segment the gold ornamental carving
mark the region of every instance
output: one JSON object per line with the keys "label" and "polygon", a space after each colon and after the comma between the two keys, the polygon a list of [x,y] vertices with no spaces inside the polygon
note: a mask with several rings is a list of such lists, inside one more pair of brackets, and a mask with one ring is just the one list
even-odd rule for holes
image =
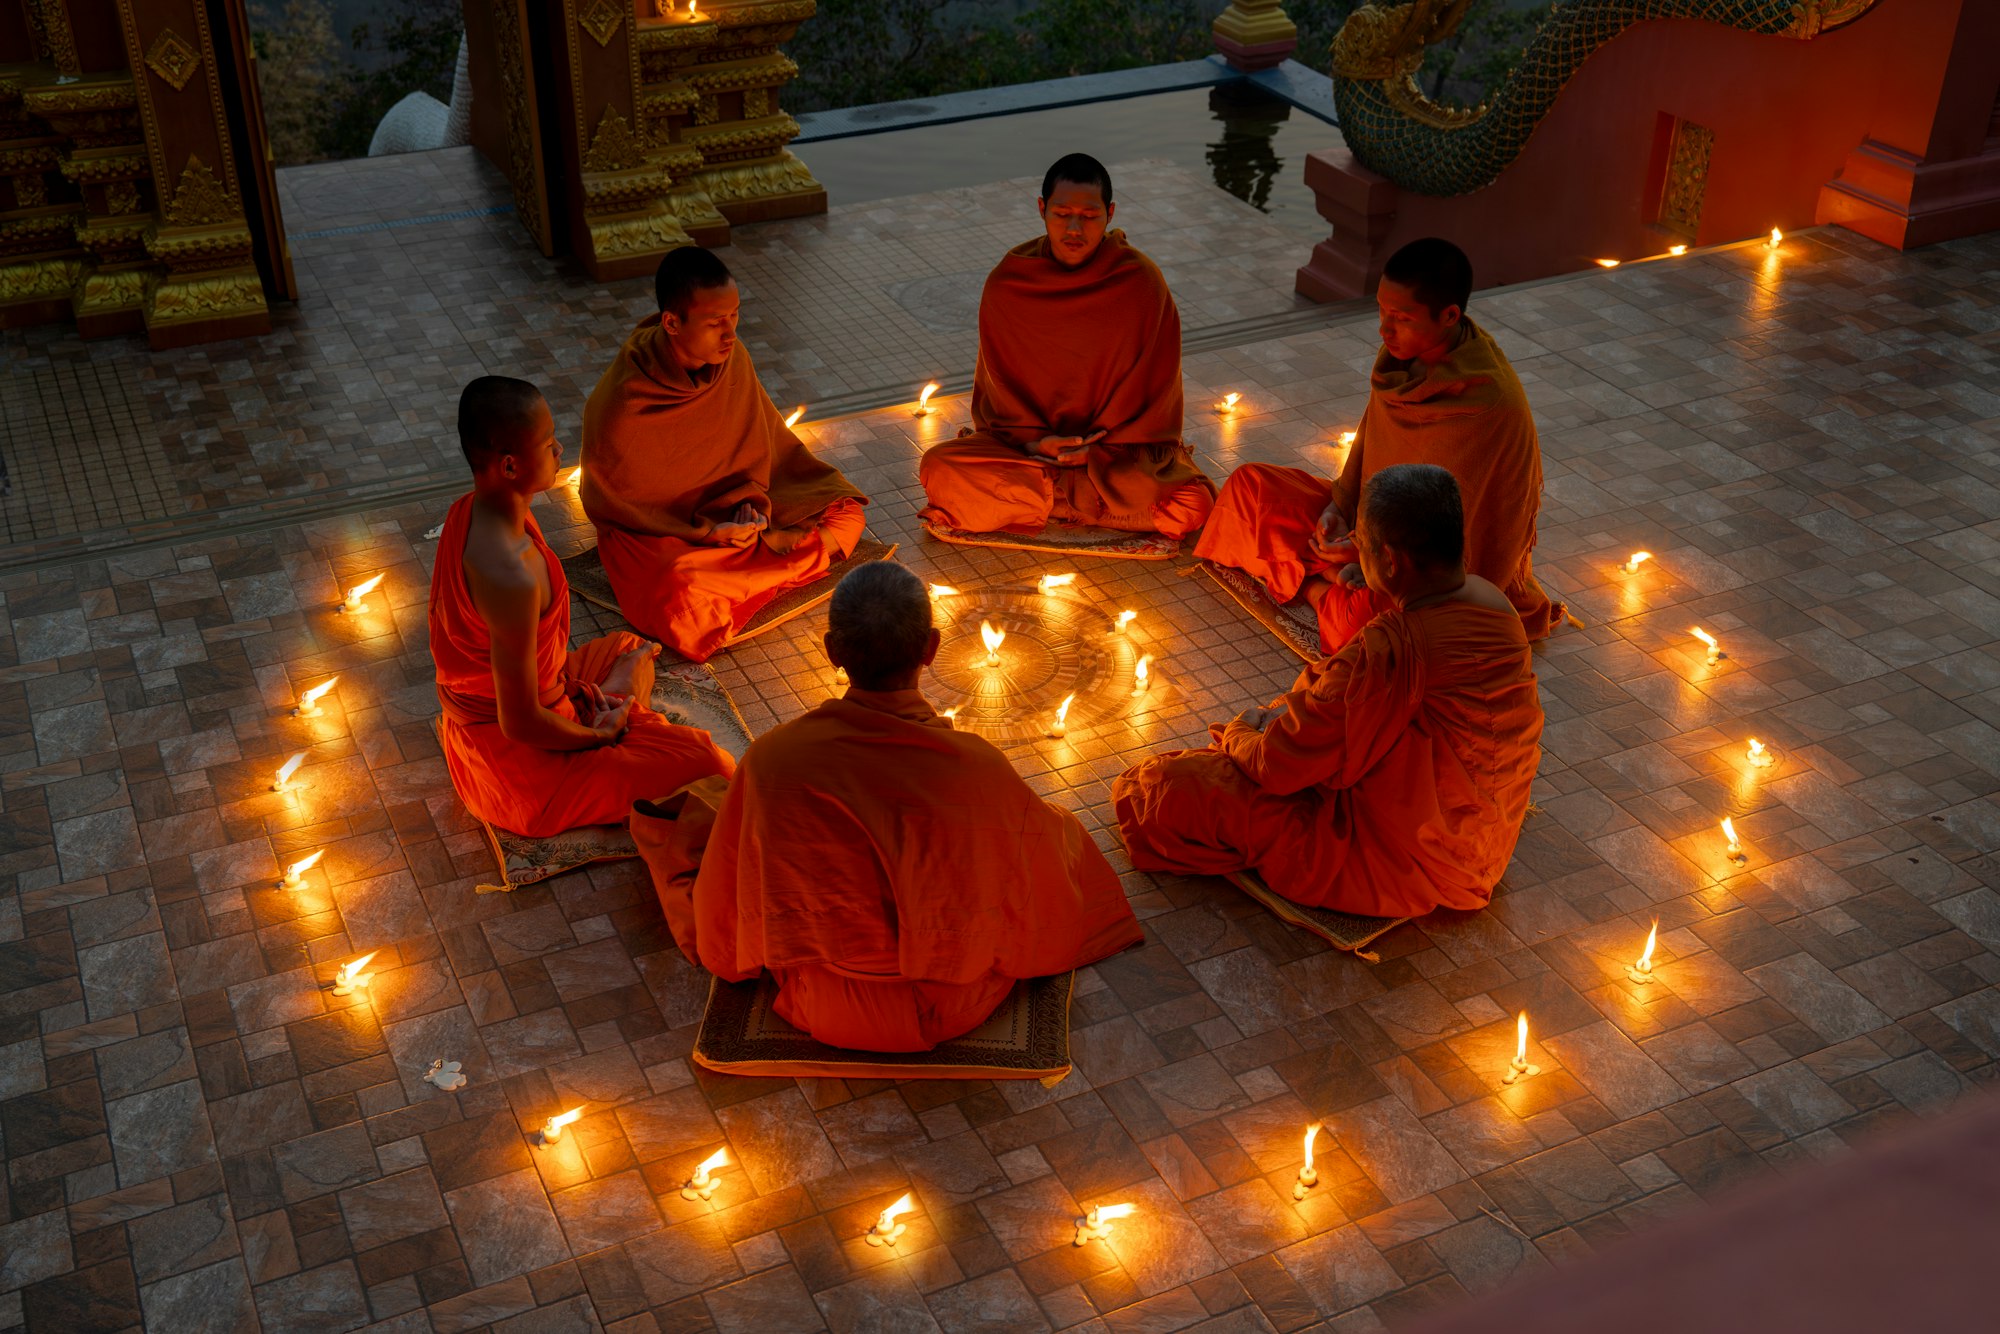
{"label": "gold ornamental carving", "polygon": [[136,106],[135,90],[130,77],[120,76],[100,82],[82,82],[70,85],[48,85],[24,91],[23,101],[29,111],[45,119],[56,116],[130,109]]}
{"label": "gold ornamental carving", "polygon": [[44,0],[29,5],[30,16],[39,18],[38,31],[59,74],[73,76],[81,73],[80,60],[75,46],[66,0]]}
{"label": "gold ornamental carving", "polygon": [[718,205],[792,194],[809,193],[823,188],[804,163],[787,149],[777,161],[725,166],[702,173],[700,183],[711,199]]}
{"label": "gold ornamental carving", "polygon": [[719,99],[711,94],[701,96],[693,111],[693,123],[698,126],[716,125],[720,119]]}
{"label": "gold ornamental carving", "polygon": [[1663,227],[1694,240],[1698,234],[1705,190],[1714,143],[1714,131],[1692,121],[1676,119],[1657,220]]}
{"label": "gold ornamental carving", "polygon": [[495,42],[498,53],[507,130],[508,180],[515,203],[515,211],[539,249],[546,251],[550,247],[536,182],[534,131],[526,108],[530,81],[520,27],[520,9],[512,0],[502,0],[492,6]]}
{"label": "gold ornamental carving", "polygon": [[53,297],[67,296],[75,287],[84,267],[81,260],[72,258],[0,264],[0,306]]}
{"label": "gold ornamental carving", "polygon": [[153,292],[147,314],[149,324],[173,323],[199,319],[225,318],[263,313],[267,310],[260,278],[253,270],[163,281]]}
{"label": "gold ornamental carving", "polygon": [[579,23],[594,39],[600,47],[606,47],[624,21],[626,6],[621,6],[610,0],[594,0],[579,17]]}
{"label": "gold ornamental carving", "polygon": [[190,155],[165,214],[166,224],[176,227],[210,226],[231,220],[237,213],[235,204],[213,172],[198,155]]}
{"label": "gold ornamental carving", "polygon": [[120,180],[107,183],[104,189],[105,205],[112,215],[126,215],[136,213],[140,210],[140,197],[136,182],[131,180]]}
{"label": "gold ornamental carving", "polygon": [[200,50],[169,28],[162,31],[145,56],[145,62],[149,69],[177,92],[182,90],[198,69],[202,59]]}
{"label": "gold ornamental carving", "polygon": [[29,208],[46,206],[47,202],[46,185],[44,178],[38,174],[21,174],[13,177],[15,202],[17,207]]}
{"label": "gold ornamental carving", "polygon": [[692,239],[672,212],[662,208],[636,216],[591,221],[589,225],[594,253],[601,259],[612,259],[632,255],[649,255],[692,243]]}
{"label": "gold ornamental carving", "polygon": [[584,170],[591,172],[610,172],[635,170],[646,165],[644,149],[623,116],[614,108],[607,108],[600,120],[583,161]]}
{"label": "gold ornamental carving", "polygon": [[770,91],[766,88],[752,88],[744,91],[742,98],[742,114],[745,119],[756,119],[769,115],[771,110]]}
{"label": "gold ornamental carving", "polygon": [[102,314],[139,308],[144,304],[147,288],[154,275],[142,269],[123,269],[109,272],[98,270],[86,274],[76,289],[74,303],[76,315]]}
{"label": "gold ornamental carving", "polygon": [[1875,0],[1801,0],[1794,6],[1792,23],[1783,35],[1803,40],[1808,40],[1829,29],[1849,23],[1874,6]]}

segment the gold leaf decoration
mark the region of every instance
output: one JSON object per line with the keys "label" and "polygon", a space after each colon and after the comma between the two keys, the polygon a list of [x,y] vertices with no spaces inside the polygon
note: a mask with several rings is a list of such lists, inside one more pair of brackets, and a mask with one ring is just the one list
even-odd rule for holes
{"label": "gold leaf decoration", "polygon": [[177,91],[182,90],[200,65],[202,57],[199,50],[168,27],[162,31],[146,54],[146,64],[158,77]]}
{"label": "gold leaf decoration", "polygon": [[623,116],[614,108],[607,108],[599,123],[583,162],[586,172],[610,172],[636,169],[645,166],[644,150]]}
{"label": "gold leaf decoration", "polygon": [[607,45],[624,20],[624,8],[610,0],[593,0],[580,17],[579,22],[601,47]]}
{"label": "gold leaf decoration", "polygon": [[176,227],[211,226],[236,217],[236,204],[213,172],[198,155],[190,155],[165,215],[168,225]]}

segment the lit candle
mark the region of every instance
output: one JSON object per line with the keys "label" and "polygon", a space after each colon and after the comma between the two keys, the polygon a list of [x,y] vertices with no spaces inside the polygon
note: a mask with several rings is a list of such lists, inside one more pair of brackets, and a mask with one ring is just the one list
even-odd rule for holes
{"label": "lit candle", "polygon": [[1127,609],[1121,611],[1116,618],[1115,632],[1123,634],[1127,632],[1129,625],[1137,618],[1138,614],[1135,610]]}
{"label": "lit candle", "polygon": [[928,415],[929,411],[928,403],[933,394],[937,392],[940,387],[937,382],[932,382],[925,385],[921,392],[917,405],[913,415],[918,416]]}
{"label": "lit candle", "polygon": [[954,587],[933,583],[928,586],[929,595],[933,599],[959,595],[959,590]]}
{"label": "lit candle", "polygon": [[1721,829],[1727,841],[1726,851],[1731,861],[1740,866],[1747,863],[1747,857],[1742,850],[1733,826],[1733,819],[1725,817],[1721,822]]}
{"label": "lit candle", "polygon": [[1232,391],[1226,394],[1222,400],[1217,404],[1217,411],[1225,414],[1233,412],[1236,405],[1240,400],[1241,396],[1239,392]]}
{"label": "lit candle", "polygon": [[1641,955],[1627,970],[1628,978],[1638,984],[1649,984],[1653,981],[1652,974],[1652,957],[1657,943],[1657,918],[1653,923]]}
{"label": "lit candle", "polygon": [[1717,664],[1726,655],[1719,647],[1719,643],[1715,637],[1700,627],[1691,627],[1689,632],[1706,645],[1707,649],[1706,663],[1711,666]]}
{"label": "lit candle", "polygon": [[802,419],[806,411],[806,405],[800,403],[785,419],[785,424],[788,429],[796,426]]}
{"label": "lit candle", "polygon": [[690,22],[696,22],[700,21],[700,16],[698,10],[698,0],[689,0],[688,18]]}
{"label": "lit candle", "polygon": [[998,651],[1006,637],[1005,632],[995,629],[988,621],[982,620],[980,627],[980,634],[987,651],[986,667],[993,668],[999,665]]}
{"label": "lit candle", "polygon": [[1128,1202],[1094,1207],[1082,1218],[1076,1220],[1077,1228],[1073,1245],[1082,1246],[1093,1240],[1106,1240],[1112,1231],[1111,1224],[1114,1220],[1132,1215],[1136,1207]]}
{"label": "lit candle", "polygon": [[325,854],[325,850],[321,849],[286,867],[281,884],[286,887],[299,887],[303,882],[303,875],[320,861]]}
{"label": "lit candle", "polygon": [[1676,244],[1669,247],[1669,254],[1676,257],[1684,255],[1688,248],[1686,244]]}
{"label": "lit candle", "polygon": [[322,715],[323,710],[319,705],[318,701],[335,686],[339,678],[335,676],[318,686],[309,689],[301,693],[297,707],[293,711],[295,716],[304,717],[317,717]]}
{"label": "lit candle", "polygon": [[1358,437],[1358,432],[1350,430],[1341,433],[1338,438],[1338,443],[1343,446],[1352,446]]}
{"label": "lit candle", "polygon": [[698,1164],[692,1177],[687,1180],[681,1189],[682,1198],[707,1200],[712,1197],[717,1184],[712,1174],[717,1169],[727,1164],[728,1157],[726,1148],[718,1150]]}
{"label": "lit candle", "polygon": [[1624,566],[1625,572],[1629,574],[1636,573],[1641,565],[1652,559],[1652,554],[1648,551],[1634,551]]}
{"label": "lit candle", "polygon": [[1774,227],[1771,232],[1768,243],[1769,248],[1776,249],[1781,243],[1783,239],[1783,232],[1779,229]]}
{"label": "lit candle", "polygon": [[1747,757],[1749,764],[1754,767],[1769,767],[1773,762],[1773,756],[1759,740],[1753,737],[1749,739]]}
{"label": "lit candle", "polygon": [[386,573],[379,573],[348,590],[339,610],[346,614],[360,614],[370,611],[365,598],[383,582]]}
{"label": "lit candle", "polygon": [[541,1143],[545,1145],[557,1143],[562,1139],[564,1128],[576,1122],[581,1118],[584,1108],[579,1106],[548,1118],[540,1132]]}
{"label": "lit candle", "polygon": [[1611,269],[1618,267],[1622,261],[1617,259],[1599,258],[1594,261],[1600,268]]}
{"label": "lit candle", "polygon": [[850,678],[847,670],[843,667],[836,666],[835,673],[836,682],[843,685],[850,684]]}
{"label": "lit candle", "polygon": [[1135,666],[1135,677],[1134,694],[1142,694],[1147,690],[1150,676],[1150,665],[1153,660],[1153,655],[1148,654],[1140,657]]}
{"label": "lit candle", "polygon": [[906,1193],[881,1212],[877,1221],[866,1236],[867,1243],[872,1246],[894,1246],[906,1232],[909,1225],[895,1221],[898,1214],[911,1211],[914,1207],[912,1196]]}
{"label": "lit candle", "polygon": [[286,791],[292,778],[304,761],[306,754],[302,752],[292,756],[277,769],[270,790],[277,792]]}
{"label": "lit candle", "polygon": [[571,470],[563,480],[564,484],[574,487],[580,486],[584,472],[583,466],[579,464]]}
{"label": "lit candle", "polygon": [[462,1062],[437,1057],[422,1078],[431,1083],[442,1091],[451,1092],[463,1087],[469,1080],[462,1072]]}
{"label": "lit candle", "polygon": [[1037,580],[1038,593],[1048,595],[1061,588],[1073,585],[1078,577],[1075,572],[1045,575]]}
{"label": "lit candle", "polygon": [[953,706],[940,712],[938,716],[944,719],[955,719],[959,712],[959,706]]}
{"label": "lit candle", "polygon": [[1066,733],[1066,715],[1075,697],[1073,692],[1064,697],[1059,705],[1047,734],[1052,738],[1063,738]]}
{"label": "lit candle", "polygon": [[362,970],[375,956],[377,952],[372,952],[341,966],[335,976],[333,994],[343,996],[367,989],[373,975]]}
{"label": "lit candle", "polygon": [[1303,1200],[1308,1191],[1317,1184],[1317,1174],[1314,1157],[1314,1146],[1316,1138],[1322,1127],[1321,1122],[1314,1122],[1307,1127],[1303,1141],[1303,1163],[1298,1172],[1293,1189],[1294,1200]]}
{"label": "lit candle", "polygon": [[1526,1058],[1528,1026],[1526,1013],[1522,1010],[1517,1017],[1517,1051],[1508,1071],[1503,1077],[1503,1083],[1511,1085],[1519,1080],[1539,1073],[1539,1067],[1529,1064]]}

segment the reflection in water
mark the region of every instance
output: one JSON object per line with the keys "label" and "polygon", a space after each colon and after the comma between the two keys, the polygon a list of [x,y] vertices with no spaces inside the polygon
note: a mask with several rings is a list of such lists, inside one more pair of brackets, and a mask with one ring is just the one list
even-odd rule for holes
{"label": "reflection in water", "polygon": [[1268,212],[1273,183],[1284,164],[1273,148],[1278,128],[1290,117],[1291,106],[1244,79],[1213,86],[1209,92],[1210,114],[1222,124],[1222,138],[1207,145],[1204,157],[1218,186],[1261,211]]}

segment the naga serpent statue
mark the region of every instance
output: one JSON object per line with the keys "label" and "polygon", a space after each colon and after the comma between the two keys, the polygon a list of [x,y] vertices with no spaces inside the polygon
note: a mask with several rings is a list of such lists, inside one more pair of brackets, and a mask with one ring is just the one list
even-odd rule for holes
{"label": "naga serpent statue", "polygon": [[1374,0],[1351,13],[1332,43],[1332,82],[1340,129],[1359,163],[1414,193],[1436,196],[1464,195],[1490,184],[1516,157],[1585,59],[1629,26],[1647,20],[1680,18],[1706,21],[1759,34],[1806,39],[1861,16],[1876,0],[1568,0],[1554,5],[1503,82],[1476,108],[1446,106],[1427,97],[1415,79],[1428,46],[1453,35],[1473,0],[1415,0],[1392,4]]}

